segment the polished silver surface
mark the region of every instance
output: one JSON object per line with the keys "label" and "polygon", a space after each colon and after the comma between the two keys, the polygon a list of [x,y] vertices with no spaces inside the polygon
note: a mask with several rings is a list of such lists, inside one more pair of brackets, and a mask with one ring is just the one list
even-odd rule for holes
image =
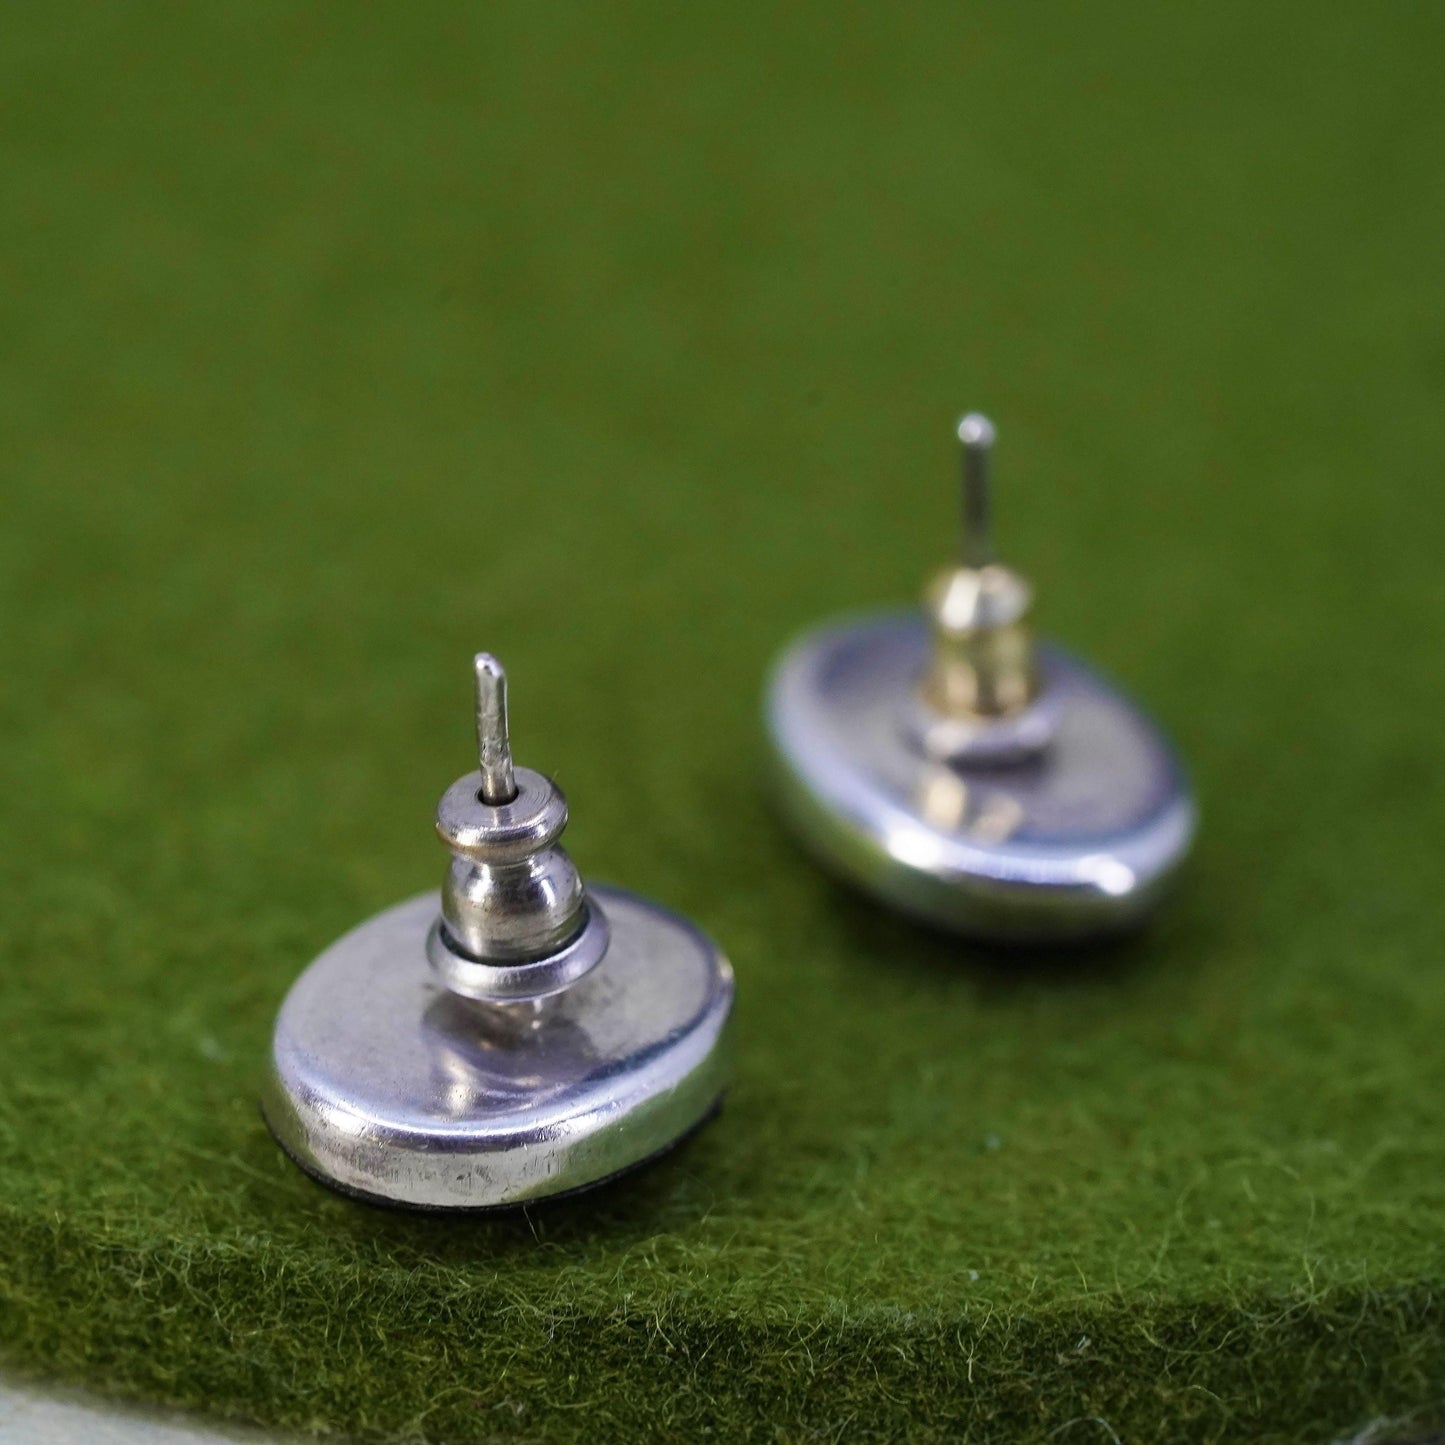
{"label": "polished silver surface", "polygon": [[1049,745],[1024,759],[968,767],[937,761],[920,748],[910,720],[911,697],[931,655],[930,627],[920,614],[909,612],[841,622],[806,635],[789,648],[775,669],[766,699],[767,726],[775,749],[781,805],[800,833],[837,872],[922,920],[987,940],[1042,943],[1116,933],[1140,923],[1163,894],[1189,849],[1196,813],[1180,764],[1156,728],[1116,689],[1060,648],[1039,647],[1040,703],[1048,706]]}
{"label": "polished silver surface", "polygon": [[296,981],[279,1014],[263,1112],[277,1139],[300,1166],[324,1182],[367,1199],[428,1209],[478,1209],[519,1204],[595,1184],[656,1155],[709,1116],[720,1100],[729,1075],[728,1024],[733,994],[732,970],[716,947],[686,920],[622,890],[594,886],[589,897],[610,924],[611,942],[601,963],[563,993],[536,1003],[485,1006],[456,996],[443,987],[427,962],[427,939],[438,913],[435,894],[418,896],[371,919],[330,947]]}

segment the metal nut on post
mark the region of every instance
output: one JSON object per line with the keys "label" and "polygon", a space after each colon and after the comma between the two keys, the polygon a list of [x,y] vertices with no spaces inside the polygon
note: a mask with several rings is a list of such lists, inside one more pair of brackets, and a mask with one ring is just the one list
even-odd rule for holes
{"label": "metal nut on post", "polygon": [[527,769],[515,769],[516,795],[510,803],[492,804],[482,801],[482,773],[467,774],[444,794],[437,811],[436,832],[454,855],[443,884],[441,910],[448,945],[472,960],[510,961],[539,957],[568,943],[586,922],[585,895],[580,875],[565,851],[554,844],[567,822],[566,803],[560,791],[543,776]]}
{"label": "metal nut on post", "polygon": [[980,722],[1015,715],[1032,703],[1038,692],[1033,635],[1026,617],[1032,601],[1031,589],[1019,575],[995,563],[982,569],[956,568],[938,575],[925,594],[925,608],[934,632],[934,659],[919,684],[922,702],[943,717]]}
{"label": "metal nut on post", "polygon": [[507,1002],[542,999],[573,985],[604,957],[609,942],[605,915],[588,905],[582,878],[558,841],[568,819],[563,793],[545,775],[514,766],[510,748],[504,671],[488,653],[475,658],[477,735],[480,769],[459,779],[440,799],[436,822],[437,833],[454,855],[442,886],[441,915],[428,938],[427,956],[442,982],[455,993],[473,1000]]}

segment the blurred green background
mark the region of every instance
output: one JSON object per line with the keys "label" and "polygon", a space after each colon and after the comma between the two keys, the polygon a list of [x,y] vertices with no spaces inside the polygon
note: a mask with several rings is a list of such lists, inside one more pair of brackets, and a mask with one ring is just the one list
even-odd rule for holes
{"label": "blurred green background", "polygon": [[[1445,1392],[1445,1073],[1440,882],[1445,400],[1445,10],[1428,5],[300,6],[253,4],[10,7],[0,61],[0,1361],[118,1394],[374,1440],[732,1438],[1333,1441],[1383,1419],[1430,1423]],[[275,1007],[303,964],[361,917],[441,879],[431,808],[470,757],[469,657],[482,646],[508,663],[518,759],[556,774],[574,809],[568,844],[582,867],[691,913],[731,954],[739,976],[740,1078],[722,1119],[663,1165],[591,1197],[490,1222],[405,1219],[331,1198],[280,1158],[254,1107]],[[1189,888],[1152,934],[1109,954],[1011,958],[928,937],[830,884],[777,831],[762,784],[759,685],[780,643],[827,612],[909,599],[953,537],[953,417],[971,406],[998,420],[1000,542],[1041,588],[1040,622],[1147,699],[1191,761],[1205,817]]]}

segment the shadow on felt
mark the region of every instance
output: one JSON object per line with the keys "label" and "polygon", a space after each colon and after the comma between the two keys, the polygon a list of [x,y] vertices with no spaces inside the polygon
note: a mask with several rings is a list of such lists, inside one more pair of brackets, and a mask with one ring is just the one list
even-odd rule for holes
{"label": "shadow on felt", "polygon": [[852,966],[887,969],[913,982],[965,987],[975,1002],[1009,1003],[1035,992],[1062,989],[1119,987],[1147,975],[1177,943],[1178,926],[1172,918],[1153,918],[1138,930],[1115,937],[1106,936],[1071,944],[1012,943],[994,944],[973,941],[897,913],[863,895],[849,885],[830,876],[823,881],[832,929],[847,943],[837,951]]}

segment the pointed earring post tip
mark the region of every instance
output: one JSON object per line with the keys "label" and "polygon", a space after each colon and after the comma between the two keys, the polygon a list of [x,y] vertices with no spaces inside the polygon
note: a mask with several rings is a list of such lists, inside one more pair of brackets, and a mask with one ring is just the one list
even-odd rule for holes
{"label": "pointed earring post tip", "polygon": [[957,424],[957,434],[960,441],[967,449],[987,449],[992,447],[996,439],[996,430],[993,423],[986,415],[976,412],[971,412],[964,415]]}
{"label": "pointed earring post tip", "polygon": [[990,515],[990,458],[997,432],[990,419],[981,413],[969,412],[959,420],[956,430],[962,449],[962,561],[965,568],[982,569],[993,561]]}
{"label": "pointed earring post tip", "polygon": [[517,795],[509,737],[505,670],[493,655],[483,652],[474,656],[476,721],[479,767],[482,781],[479,796],[482,802],[495,806],[511,802]]}

